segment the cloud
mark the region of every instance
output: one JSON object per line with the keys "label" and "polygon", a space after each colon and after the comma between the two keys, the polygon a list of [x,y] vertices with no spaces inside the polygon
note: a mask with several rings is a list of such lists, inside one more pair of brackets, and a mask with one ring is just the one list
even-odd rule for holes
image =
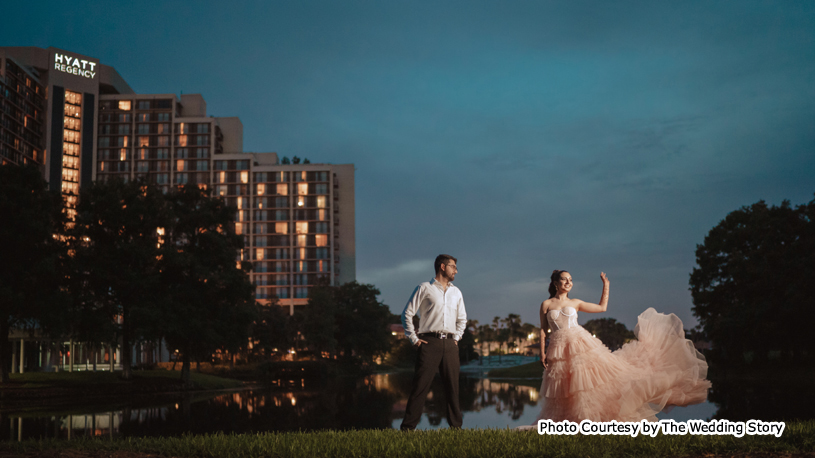
{"label": "cloud", "polygon": [[370,283],[375,285],[383,283],[389,283],[403,279],[406,277],[413,277],[418,274],[430,272],[432,276],[433,259],[428,260],[413,260],[400,263],[394,266],[376,269],[370,268],[363,270],[358,273],[358,281],[362,283]]}

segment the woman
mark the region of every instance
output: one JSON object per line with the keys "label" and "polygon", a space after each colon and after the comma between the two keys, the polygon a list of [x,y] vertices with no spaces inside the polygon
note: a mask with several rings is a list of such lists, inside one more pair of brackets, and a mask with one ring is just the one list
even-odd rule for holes
{"label": "woman", "polygon": [[[598,305],[568,297],[573,285],[571,275],[566,271],[557,270],[552,273],[549,289],[550,297],[541,304],[541,363],[545,369],[540,392],[543,407],[537,419],[566,420],[577,422],[587,419],[594,421],[638,421],[644,419],[657,422],[655,415],[667,406],[683,406],[703,402],[706,398],[710,382],[706,380],[707,366],[705,359],[685,337],[681,320],[673,314],[663,315],[650,308],[638,316],[638,323],[634,331],[638,340],[627,343],[619,350],[612,352],[577,323],[577,312],[598,313],[607,310],[610,282],[602,272],[603,291]],[[548,353],[545,346],[547,328],[551,329]]]}

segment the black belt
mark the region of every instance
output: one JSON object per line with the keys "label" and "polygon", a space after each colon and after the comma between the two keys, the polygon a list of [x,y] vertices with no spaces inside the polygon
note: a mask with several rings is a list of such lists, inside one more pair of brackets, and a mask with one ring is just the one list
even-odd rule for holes
{"label": "black belt", "polygon": [[448,338],[452,339],[454,338],[454,334],[450,333],[436,332],[424,332],[426,333],[421,333],[417,335],[420,337],[435,337],[440,339],[444,339]]}

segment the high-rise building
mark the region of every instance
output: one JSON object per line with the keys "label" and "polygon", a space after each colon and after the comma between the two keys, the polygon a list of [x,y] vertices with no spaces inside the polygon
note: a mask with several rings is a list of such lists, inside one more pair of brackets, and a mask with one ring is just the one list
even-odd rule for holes
{"label": "high-rise building", "polygon": [[323,278],[335,286],[355,279],[354,174],[353,164],[281,164],[276,153],[243,153],[243,125],[237,117],[209,117],[202,95],[136,94],[114,68],[101,64],[98,59],[55,48],[0,47],[0,161],[20,164],[31,163],[39,165],[51,187],[62,191],[70,214],[80,188],[96,180],[143,178],[165,189],[190,183],[209,189],[237,208],[236,229],[245,241],[240,259],[253,262],[252,282],[256,285],[256,299],[267,303],[275,297],[293,313],[295,306],[306,304],[309,288]]}

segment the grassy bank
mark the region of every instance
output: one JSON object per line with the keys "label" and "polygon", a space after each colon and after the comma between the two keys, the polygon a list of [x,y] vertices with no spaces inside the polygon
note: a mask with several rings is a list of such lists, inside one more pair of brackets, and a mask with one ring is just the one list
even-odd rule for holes
{"label": "grassy bank", "polygon": [[518,366],[503,368],[499,368],[493,369],[488,372],[488,377],[515,378],[532,378],[541,379],[543,374],[543,368],[538,360],[534,362]]}
{"label": "grassy bank", "polygon": [[227,458],[268,456],[283,457],[312,457],[317,456],[348,457],[493,457],[497,456],[516,457],[624,457],[739,455],[744,456],[785,456],[815,453],[815,421],[788,423],[782,437],[766,436],[746,436],[740,439],[729,436],[660,436],[655,437],[599,436],[541,436],[534,432],[520,432],[505,430],[422,431],[407,433],[391,430],[368,430],[339,432],[329,431],[309,433],[272,433],[252,435],[213,435],[172,438],[147,438],[114,440],[32,441],[17,443],[0,443],[0,455],[24,454],[30,456],[125,456],[154,455],[180,457],[217,456]]}

